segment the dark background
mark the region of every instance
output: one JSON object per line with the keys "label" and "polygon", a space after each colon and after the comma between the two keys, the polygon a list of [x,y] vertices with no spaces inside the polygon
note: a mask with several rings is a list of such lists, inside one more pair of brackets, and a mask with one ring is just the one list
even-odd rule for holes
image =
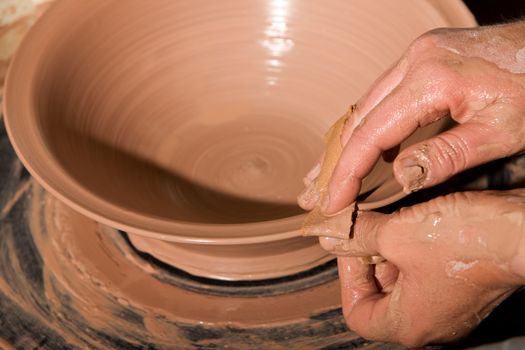
{"label": "dark background", "polygon": [[497,1],[491,0],[464,0],[464,2],[474,14],[480,25],[499,23],[512,21],[525,18],[525,0],[501,0]]}

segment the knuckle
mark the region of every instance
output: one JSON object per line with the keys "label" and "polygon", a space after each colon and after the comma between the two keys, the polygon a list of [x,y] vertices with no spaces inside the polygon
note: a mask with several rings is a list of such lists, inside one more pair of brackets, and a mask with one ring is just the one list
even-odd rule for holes
{"label": "knuckle", "polygon": [[454,207],[458,200],[458,197],[463,195],[461,193],[455,192],[457,193],[448,194],[444,196],[440,196],[433,199],[429,202],[429,206],[430,205],[437,211],[443,212],[447,212],[449,208]]}
{"label": "knuckle", "polygon": [[370,334],[369,329],[367,325],[357,321],[356,317],[354,317],[354,313],[350,310],[343,310],[343,314],[347,327],[356,333],[365,338],[369,339],[374,336],[372,335],[374,334]]}
{"label": "knuckle", "polygon": [[441,182],[458,173],[468,168],[475,159],[473,151],[469,141],[459,135],[453,133],[449,133],[445,135],[438,135],[431,139],[417,146],[410,152],[412,158],[417,159],[419,163],[427,174],[426,177],[429,182]]}
{"label": "knuckle", "polygon": [[432,84],[425,84],[424,87],[430,92],[436,93],[441,92],[445,89],[444,93],[451,95],[450,89],[454,87],[451,82],[458,84],[460,80],[460,76],[457,67],[463,63],[459,60],[441,56],[439,54],[428,51],[419,61],[417,67],[420,75],[422,76],[431,77]]}
{"label": "knuckle", "polygon": [[404,207],[399,210],[393,214],[398,221],[403,222],[419,222],[422,218],[426,217],[428,211],[426,203],[421,203],[408,207]]}
{"label": "knuckle", "polygon": [[455,213],[459,215],[467,208],[472,208],[477,205],[479,200],[478,193],[474,192],[456,192],[447,195],[438,197],[430,201],[429,204],[433,207],[436,212],[447,213]]}
{"label": "knuckle", "polygon": [[409,47],[407,51],[409,57],[417,57],[418,54],[424,53],[428,50],[437,46],[437,42],[442,35],[442,29],[433,29],[421,35],[412,42]]}
{"label": "knuckle", "polygon": [[436,136],[431,144],[429,144],[429,149],[428,153],[431,159],[430,160],[437,169],[445,176],[454,174],[464,170],[467,168],[470,160],[470,155],[472,152],[471,148],[467,140],[459,135],[453,133],[449,133],[445,136],[441,135]]}
{"label": "knuckle", "polygon": [[364,251],[369,251],[375,249],[382,251],[380,246],[386,237],[387,229],[385,229],[388,223],[389,217],[383,214],[374,212],[365,212],[358,215],[354,232],[354,238],[359,247]]}
{"label": "knuckle", "polygon": [[450,56],[450,51],[445,49],[450,43],[450,29],[444,28],[436,28],[421,35],[410,44],[404,56],[413,66],[418,73],[426,75],[428,82],[428,75],[432,77],[432,84],[427,84],[429,89],[438,86],[440,91],[443,89],[444,83],[451,81],[458,81],[459,76],[457,67],[463,65],[463,61],[457,57]]}

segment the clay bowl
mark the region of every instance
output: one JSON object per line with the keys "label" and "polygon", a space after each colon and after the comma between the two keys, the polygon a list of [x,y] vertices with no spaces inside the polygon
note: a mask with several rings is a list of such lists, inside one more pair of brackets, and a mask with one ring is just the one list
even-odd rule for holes
{"label": "clay bowl", "polygon": [[[460,1],[346,1],[230,0],[217,2],[202,0],[156,0],[154,5],[144,0],[91,0],[87,1],[61,1],[53,4],[27,35],[13,61],[7,77],[5,111],[8,132],[17,153],[32,175],[51,193],[85,215],[101,223],[126,231],[136,247],[194,274],[225,279],[257,279],[284,276],[315,266],[332,258],[319,248],[315,239],[300,237],[299,230],[304,214],[294,203],[303,186],[301,179],[321,154],[323,133],[405,49],[409,42],[425,31],[440,26],[474,26],[473,18]],[[390,203],[403,196],[388,164],[380,163],[365,181],[362,191],[371,193],[360,205],[370,209]],[[444,125],[437,123],[413,135],[408,144],[438,132]]]}

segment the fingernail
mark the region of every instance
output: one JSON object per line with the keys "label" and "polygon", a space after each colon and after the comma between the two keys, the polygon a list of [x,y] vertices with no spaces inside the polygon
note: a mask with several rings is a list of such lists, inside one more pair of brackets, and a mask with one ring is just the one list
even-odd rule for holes
{"label": "fingernail", "polygon": [[298,204],[304,209],[311,209],[316,205],[319,200],[320,195],[318,190],[317,189],[317,185],[315,181],[314,181],[310,183],[310,184],[298,197]]}
{"label": "fingernail", "polygon": [[304,182],[305,186],[309,186],[316,180],[320,173],[321,168],[321,164],[319,163],[317,163],[307,174],[303,179],[303,184]]}
{"label": "fingernail", "polygon": [[423,188],[427,178],[427,173],[426,168],[415,159],[411,157],[402,159],[399,163],[400,165],[400,169],[398,172],[398,180],[401,184],[405,193],[411,193]]}

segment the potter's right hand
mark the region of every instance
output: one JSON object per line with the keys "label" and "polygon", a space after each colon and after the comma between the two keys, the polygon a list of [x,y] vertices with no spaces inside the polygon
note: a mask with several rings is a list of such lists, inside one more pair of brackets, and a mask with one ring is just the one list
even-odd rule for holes
{"label": "potter's right hand", "polygon": [[[423,35],[414,42],[397,64],[376,81],[368,92],[358,101],[357,109],[347,123],[341,137],[343,152],[329,182],[328,195],[321,205],[325,214],[335,213],[353,202],[360,189],[361,181],[371,170],[382,153],[398,145],[418,128],[433,122],[449,114],[459,125],[430,139],[411,146],[401,152],[394,161],[394,175],[407,192],[414,191],[440,183],[459,172],[482,163],[523,151],[525,147],[525,70],[525,21],[511,24],[470,29],[438,29]],[[307,198],[299,198],[299,204],[306,209],[312,209],[315,204]],[[307,177],[307,183],[311,182],[316,175],[315,169]]]}
{"label": "potter's right hand", "polygon": [[453,194],[411,207],[389,215],[371,212],[365,212],[358,215],[354,228],[354,237],[351,241],[353,253],[358,256],[381,255],[388,261],[375,265],[363,264],[358,257],[340,257],[338,263],[341,285],[344,316],[350,328],[367,339],[401,343],[407,346],[414,347],[429,343],[453,341],[470,332],[500,302],[525,282],[525,189],[504,192],[474,192]]}

